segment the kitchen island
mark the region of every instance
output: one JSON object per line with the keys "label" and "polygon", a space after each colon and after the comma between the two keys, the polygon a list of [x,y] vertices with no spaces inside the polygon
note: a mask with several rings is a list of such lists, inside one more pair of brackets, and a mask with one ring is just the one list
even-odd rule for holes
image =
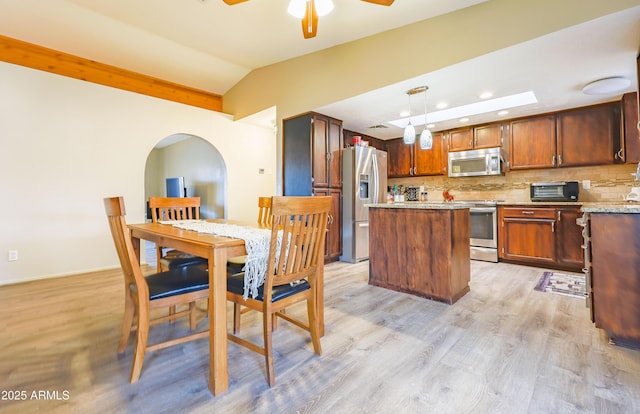
{"label": "kitchen island", "polygon": [[470,221],[469,206],[464,204],[436,203],[408,203],[369,204],[369,284],[452,304],[469,292],[470,268]]}
{"label": "kitchen island", "polygon": [[585,271],[588,277],[587,284],[588,299],[590,303],[591,317],[597,327],[608,333],[610,343],[640,349],[640,205],[636,203],[607,204],[603,203],[584,203],[581,208],[584,213],[585,259]]}

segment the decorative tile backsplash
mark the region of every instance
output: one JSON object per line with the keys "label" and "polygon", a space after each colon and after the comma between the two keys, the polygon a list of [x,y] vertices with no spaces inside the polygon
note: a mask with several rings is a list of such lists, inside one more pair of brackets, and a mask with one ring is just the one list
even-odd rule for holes
{"label": "decorative tile backsplash", "polygon": [[[504,200],[517,202],[530,201],[529,185],[533,182],[564,181],[578,181],[580,186],[579,201],[588,202],[604,202],[621,201],[634,185],[640,186],[640,182],[635,182],[633,177],[637,168],[637,164],[598,166],[532,170],[508,172],[501,176],[452,178],[442,176],[394,178],[388,179],[388,185],[425,186],[429,201],[439,202],[443,200],[442,192],[448,190],[457,200]],[[590,181],[590,188],[584,189],[585,180]]]}

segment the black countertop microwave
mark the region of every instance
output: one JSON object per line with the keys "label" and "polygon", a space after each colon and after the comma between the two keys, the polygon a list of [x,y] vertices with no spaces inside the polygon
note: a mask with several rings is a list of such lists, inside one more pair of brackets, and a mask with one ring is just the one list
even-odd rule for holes
{"label": "black countertop microwave", "polygon": [[537,201],[541,202],[550,201],[560,201],[564,202],[568,201],[577,202],[579,194],[579,186],[577,181],[570,181],[566,182],[548,182],[530,183],[530,195],[531,201]]}

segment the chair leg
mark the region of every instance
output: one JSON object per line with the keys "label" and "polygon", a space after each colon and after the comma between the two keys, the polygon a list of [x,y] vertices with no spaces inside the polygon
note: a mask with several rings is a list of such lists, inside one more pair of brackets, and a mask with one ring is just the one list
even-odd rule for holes
{"label": "chair leg", "polygon": [[240,330],[241,309],[241,305],[237,303],[234,303],[234,307],[233,326],[233,332],[234,334],[238,334]]}
{"label": "chair leg", "polygon": [[270,314],[270,312],[263,312],[263,323],[264,345],[264,352],[268,384],[271,388],[275,383],[275,379],[273,359],[272,338],[272,324],[271,324],[274,314]]}
{"label": "chair leg", "polygon": [[140,376],[143,363],[147,347],[149,327],[150,324],[149,319],[149,312],[148,307],[140,306],[140,310],[138,314],[138,326],[136,336],[136,345],[132,363],[132,366],[130,378],[130,383],[134,383],[137,382]]}
{"label": "chair leg", "polygon": [[121,330],[121,334],[119,343],[117,351],[119,355],[120,354],[124,353],[132,328],[133,320],[135,313],[135,304],[132,298],[131,298],[127,292],[125,299],[125,306],[124,313]]}
{"label": "chair leg", "polygon": [[315,300],[313,300],[313,295],[316,293],[312,293],[312,298],[307,301],[307,305],[308,317],[310,332],[314,349],[314,351],[317,355],[321,355],[322,351],[320,341],[320,332],[317,315],[317,310]]}

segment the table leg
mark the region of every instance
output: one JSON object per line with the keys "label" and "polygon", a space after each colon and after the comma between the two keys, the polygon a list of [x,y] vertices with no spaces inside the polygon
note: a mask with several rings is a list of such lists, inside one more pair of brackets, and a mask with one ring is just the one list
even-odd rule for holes
{"label": "table leg", "polygon": [[226,309],[226,273],[227,251],[223,247],[212,251],[208,259],[209,273],[209,335],[210,357],[210,368],[209,389],[213,395],[218,395],[228,390],[228,377]]}

